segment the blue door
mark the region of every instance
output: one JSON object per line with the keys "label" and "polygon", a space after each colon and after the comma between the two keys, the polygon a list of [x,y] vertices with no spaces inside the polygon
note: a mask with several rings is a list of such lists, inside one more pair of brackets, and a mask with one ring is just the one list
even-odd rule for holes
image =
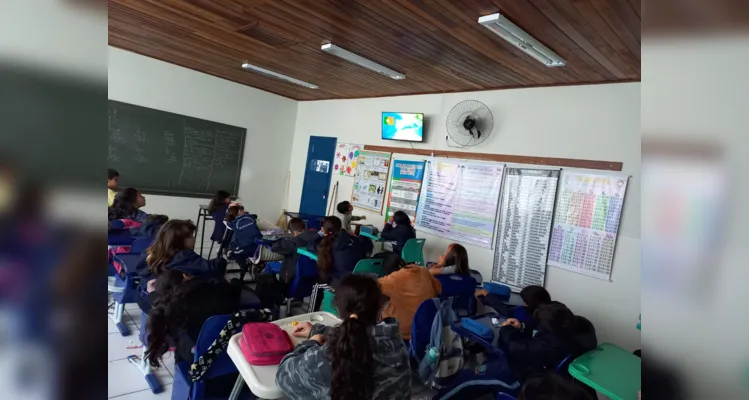
{"label": "blue door", "polygon": [[326,214],[326,210],[330,185],[337,138],[310,136],[307,159],[299,213],[322,216]]}

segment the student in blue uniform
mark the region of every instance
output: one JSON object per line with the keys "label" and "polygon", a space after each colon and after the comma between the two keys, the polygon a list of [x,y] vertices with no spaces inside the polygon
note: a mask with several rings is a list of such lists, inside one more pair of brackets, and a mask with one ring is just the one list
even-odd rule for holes
{"label": "student in blue uniform", "polygon": [[108,210],[108,221],[127,219],[142,223],[144,222],[149,215],[139,209],[146,206],[146,198],[135,188],[127,188],[115,196],[113,204]]}
{"label": "student in blue uniform", "polygon": [[575,315],[562,303],[555,302],[539,306],[534,313],[534,319],[537,323],[536,330],[522,324],[516,318],[510,318],[505,321],[499,332],[499,341],[501,348],[505,349],[512,367],[516,372],[521,381],[534,374],[556,369],[559,363],[567,356],[577,357],[588,351],[595,349],[598,344],[594,327],[587,319]]}
{"label": "student in blue uniform", "polygon": [[380,235],[381,238],[393,242],[393,251],[399,255],[402,255],[402,250],[407,241],[416,237],[415,231],[408,216],[405,212],[398,210],[395,213],[385,225]]}
{"label": "student in blue uniform", "polygon": [[271,250],[276,253],[280,254],[284,256],[281,266],[280,275],[282,281],[286,284],[294,280],[296,271],[296,264],[298,257],[297,249],[307,247],[309,243],[317,241],[320,237],[317,231],[307,230],[306,226],[303,220],[299,218],[291,218],[288,224],[288,228],[292,235],[290,238],[283,238],[276,241],[271,245]]}
{"label": "student in blue uniform", "polygon": [[230,247],[231,251],[236,255],[240,255],[245,258],[253,256],[257,247],[255,240],[262,238],[262,234],[259,229],[257,223],[257,216],[246,212],[243,206],[239,205],[233,205],[227,209],[225,220],[229,229],[233,231]]}
{"label": "student in blue uniform", "polygon": [[[220,258],[208,260],[201,257],[194,251],[196,226],[189,220],[170,220],[163,225],[157,234],[152,245],[146,251],[136,265],[136,270],[141,279],[139,285],[139,291],[153,292],[154,280],[166,270],[173,269],[179,270],[186,274],[199,279],[218,278],[223,279],[226,269],[227,260]],[[153,299],[149,300],[144,299],[138,302],[142,310],[147,312]]]}

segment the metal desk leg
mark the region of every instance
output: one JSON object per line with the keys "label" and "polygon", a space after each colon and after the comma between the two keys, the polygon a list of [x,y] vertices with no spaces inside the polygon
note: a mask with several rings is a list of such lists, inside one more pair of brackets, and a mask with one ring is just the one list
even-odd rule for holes
{"label": "metal desk leg", "polygon": [[232,390],[229,396],[229,400],[235,400],[239,399],[239,396],[244,386],[244,382],[243,378],[241,374],[239,374]]}
{"label": "metal desk leg", "polygon": [[203,246],[204,242],[205,230],[205,225],[207,218],[207,213],[205,213],[203,219],[203,223],[201,236],[200,251],[200,256],[202,257]]}
{"label": "metal desk leg", "polygon": [[[200,226],[200,221],[202,214],[202,208],[199,206],[198,214],[196,222],[196,237],[197,235],[197,228],[201,227]],[[202,258],[202,244],[201,242],[200,251],[200,255]],[[202,237],[201,240],[202,242]]]}

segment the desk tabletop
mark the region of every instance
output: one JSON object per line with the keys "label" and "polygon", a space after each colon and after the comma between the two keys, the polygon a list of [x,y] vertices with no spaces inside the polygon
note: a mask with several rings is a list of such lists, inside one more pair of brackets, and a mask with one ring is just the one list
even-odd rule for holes
{"label": "desk tabletop", "polygon": [[637,398],[638,392],[641,388],[641,359],[629,352],[619,347],[609,343],[603,343],[595,349],[584,354],[576,359],[569,365],[568,370],[573,377],[605,395],[613,400],[632,400]]}
{"label": "desk tabletop", "polygon": [[[503,355],[502,351],[499,347],[499,332],[501,325],[506,319],[506,318],[496,313],[489,313],[472,317],[468,317],[463,319],[472,319],[486,326],[492,330],[493,336],[492,340],[488,341],[475,334],[462,326],[461,321],[456,321],[451,325],[451,329],[459,335],[479,344],[492,354]],[[492,318],[496,318],[497,324],[493,324]]]}
{"label": "desk tabletop", "polygon": [[[241,350],[239,343],[242,337],[242,333],[238,333],[231,337],[228,345],[227,353],[237,367],[238,371],[253,393],[260,398],[267,399],[277,399],[283,397],[283,392],[276,386],[275,379],[278,365],[260,366],[250,365],[246,360]],[[331,313],[321,311],[308,314],[300,315],[278,320],[272,322],[288,332],[295,346],[304,340],[291,336],[291,332],[294,330],[293,322],[311,322],[312,324],[321,323],[327,326],[333,326],[339,324],[341,321]]]}

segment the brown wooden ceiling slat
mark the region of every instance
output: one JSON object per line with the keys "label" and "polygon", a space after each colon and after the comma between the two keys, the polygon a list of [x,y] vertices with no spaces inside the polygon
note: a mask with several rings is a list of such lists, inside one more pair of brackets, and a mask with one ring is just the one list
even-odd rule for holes
{"label": "brown wooden ceiling slat", "polygon": [[[367,97],[480,90],[504,88],[639,80],[640,7],[628,0],[574,0],[564,3],[558,0],[430,0],[109,0],[109,44],[116,47],[299,100]],[[476,18],[498,10],[568,61],[567,67],[547,68],[479,25]],[[407,75],[405,80],[397,81],[323,52],[318,47],[326,40]],[[318,85],[317,91],[241,69],[241,63],[245,61]]]}
{"label": "brown wooden ceiling slat", "polygon": [[589,2],[581,1],[573,2],[574,7],[580,15],[587,21],[591,28],[595,30],[595,34],[599,35],[603,40],[601,46],[607,46],[607,49],[611,49],[630,70],[628,77],[634,77],[639,76],[640,66],[640,60],[634,56],[627,46],[615,32],[611,28],[602,17]]}
{"label": "brown wooden ceiling slat", "polygon": [[611,28],[615,31],[617,35],[626,46],[638,62],[638,68],[635,70],[640,71],[641,49],[641,45],[638,39],[627,27],[611,6],[609,1],[605,0],[592,0],[591,3],[596,10]]}
{"label": "brown wooden ceiling slat", "polygon": [[581,49],[585,50],[590,56],[600,64],[616,79],[625,79],[628,77],[621,70],[582,35],[578,30],[579,23],[576,24],[567,19],[556,7],[546,0],[531,0],[535,6],[569,37],[579,45]]}
{"label": "brown wooden ceiling slat", "polygon": [[639,18],[641,18],[641,0],[629,0],[628,2],[633,9],[636,13]]}
{"label": "brown wooden ceiling slat", "polygon": [[528,1],[520,1],[506,0],[504,1],[495,1],[499,6],[500,10],[505,10],[517,19],[519,16],[528,17],[528,23],[535,23],[541,25],[543,29],[557,43],[558,52],[568,63],[568,67],[576,70],[582,76],[582,80],[593,82],[598,81],[604,81],[614,76],[600,64],[596,61],[586,52],[581,50],[580,46],[571,39],[545,16],[541,11]]}

